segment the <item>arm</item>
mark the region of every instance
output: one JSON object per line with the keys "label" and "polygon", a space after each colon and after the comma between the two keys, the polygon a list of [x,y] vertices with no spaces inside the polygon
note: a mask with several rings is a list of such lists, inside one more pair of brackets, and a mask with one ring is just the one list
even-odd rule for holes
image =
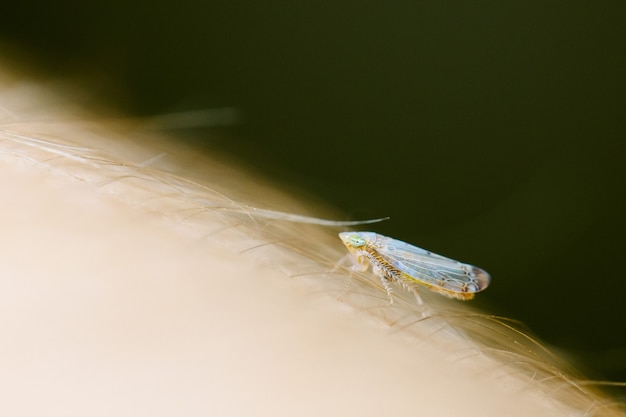
{"label": "arm", "polygon": [[[51,415],[240,415],[358,415],[499,416],[612,415],[609,402],[567,376],[538,343],[498,320],[435,295],[422,294],[428,307],[417,306],[407,297],[390,306],[381,285],[367,273],[356,274],[347,294],[343,294],[349,270],[331,271],[345,251],[333,228],[272,219],[253,211],[260,201],[271,201],[271,209],[302,213],[309,208],[210,155],[199,159],[194,152],[178,146],[170,148],[153,136],[144,142],[131,135],[129,126],[84,127],[60,122],[68,115],[48,113],[59,106],[42,96],[19,95],[19,103],[42,103],[44,114],[54,122],[39,122],[42,112],[22,109],[3,99],[7,116],[0,130],[0,189],[3,195],[0,304],[3,312],[0,351],[2,414],[30,416]],[[142,163],[164,152],[165,157],[147,166]]]}

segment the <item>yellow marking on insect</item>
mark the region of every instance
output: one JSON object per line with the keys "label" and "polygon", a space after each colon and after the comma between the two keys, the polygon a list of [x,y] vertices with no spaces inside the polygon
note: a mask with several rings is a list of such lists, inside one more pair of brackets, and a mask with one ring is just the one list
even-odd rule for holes
{"label": "yellow marking on insect", "polygon": [[420,285],[448,297],[463,300],[471,300],[476,293],[485,289],[490,284],[490,277],[488,273],[480,268],[438,255],[423,249],[395,239],[372,232],[341,232],[339,237],[364,271],[371,265],[374,273],[378,276],[392,303],[390,281],[414,293],[419,300],[417,288]]}

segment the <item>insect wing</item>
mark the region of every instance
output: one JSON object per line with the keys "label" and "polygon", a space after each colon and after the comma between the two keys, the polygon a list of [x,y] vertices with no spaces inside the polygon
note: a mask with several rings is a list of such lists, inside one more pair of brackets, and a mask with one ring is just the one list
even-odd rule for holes
{"label": "insect wing", "polygon": [[473,293],[481,291],[488,286],[490,278],[488,273],[477,267],[447,258],[401,241],[377,234],[374,244],[379,253],[395,267],[410,277],[427,285],[436,287],[456,293]]}

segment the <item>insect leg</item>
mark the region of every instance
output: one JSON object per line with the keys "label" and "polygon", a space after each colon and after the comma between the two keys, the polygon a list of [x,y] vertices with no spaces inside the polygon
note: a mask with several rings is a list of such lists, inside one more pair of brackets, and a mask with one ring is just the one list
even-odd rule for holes
{"label": "insect leg", "polygon": [[421,306],[423,303],[423,302],[420,296],[418,291],[417,290],[413,290],[413,292],[415,296],[417,304]]}
{"label": "insect leg", "polygon": [[381,274],[379,276],[381,283],[385,289],[389,298],[390,304],[393,304],[392,289],[390,283],[390,282],[385,276]]}
{"label": "insect leg", "polygon": [[[331,270],[331,274],[332,273],[336,272],[339,268],[341,266],[348,262],[345,262],[354,258],[353,257],[350,253],[347,253],[337,261]],[[351,262],[354,263],[354,261]]]}
{"label": "insect leg", "polygon": [[352,275],[353,271],[350,271],[345,281],[343,290],[341,294],[338,298],[339,301],[343,302],[344,297],[345,297],[349,290],[351,286],[353,278]]}
{"label": "insect leg", "polygon": [[354,255],[347,253],[337,262],[331,270],[331,272],[335,272],[343,265],[349,261],[352,265],[348,267],[349,273],[346,278],[344,285],[344,289],[338,299],[341,303],[348,292],[351,286],[353,278],[352,274],[356,271],[359,272],[363,272],[368,269],[368,264],[363,264],[358,262]]}

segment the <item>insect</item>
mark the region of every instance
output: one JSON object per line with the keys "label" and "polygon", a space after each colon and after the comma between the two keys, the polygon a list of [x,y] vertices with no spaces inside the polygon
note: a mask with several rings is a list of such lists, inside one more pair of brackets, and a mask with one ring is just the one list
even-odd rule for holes
{"label": "insect", "polygon": [[374,273],[378,276],[390,299],[393,304],[391,282],[403,287],[415,294],[421,304],[417,289],[420,285],[448,297],[463,300],[471,300],[476,293],[485,289],[490,284],[490,275],[485,271],[477,267],[435,254],[423,249],[395,239],[372,232],[343,232],[338,234],[342,241],[356,260],[362,272],[367,270],[370,265]]}

